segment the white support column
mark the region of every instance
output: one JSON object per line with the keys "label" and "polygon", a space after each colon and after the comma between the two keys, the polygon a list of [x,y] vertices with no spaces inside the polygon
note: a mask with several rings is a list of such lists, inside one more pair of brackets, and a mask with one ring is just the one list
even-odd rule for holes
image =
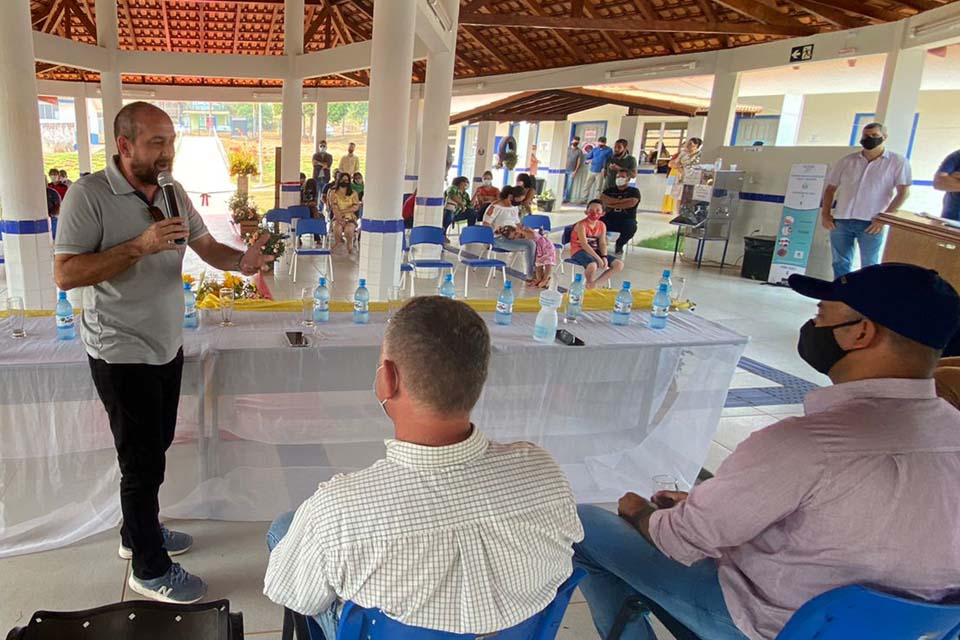
{"label": "white support column", "polygon": [[286,78],[283,83],[282,92],[281,145],[280,194],[280,207],[286,207],[300,204],[299,185],[301,129],[302,125],[302,80],[293,78]]}
{"label": "white support column", "polygon": [[707,122],[707,116],[700,115],[692,117],[688,120],[687,131],[687,138],[695,137],[703,139]]}
{"label": "white support column", "polygon": [[102,133],[106,156],[108,160],[117,153],[115,134],[113,128],[113,121],[117,113],[123,107],[121,78],[117,58],[118,46],[118,31],[117,2],[113,0],[95,0],[96,16],[97,40],[98,46],[108,50],[110,63],[109,68],[100,69],[100,87],[103,117],[103,129]]}
{"label": "white support column", "polygon": [[[741,76],[739,72],[724,71],[724,54],[718,54],[717,71],[715,75],[708,114],[708,118],[704,131],[704,149],[708,148],[715,151],[724,146],[728,146],[735,116]],[[705,157],[704,162],[712,162],[712,158]]]}
{"label": "white support column", "polygon": [[775,146],[795,146],[797,141],[804,107],[804,95],[800,94],[785,94],[779,119],[775,142]]}
{"label": "white support column", "polygon": [[[621,116],[620,128],[618,138],[622,138],[628,140],[628,149],[631,155],[636,156],[639,150],[640,139],[638,139],[638,132],[642,134],[642,127],[639,126],[639,116]],[[612,147],[613,140],[608,141]]]}
{"label": "white support column", "polygon": [[418,163],[419,159],[421,119],[423,108],[423,101],[418,95],[411,98],[409,105],[407,128],[407,142],[405,155],[403,197],[404,201],[418,186]]}
{"label": "white support column", "polygon": [[56,302],[56,291],[53,279],[53,257],[48,225],[44,182],[41,176],[43,161],[34,62],[33,31],[31,27],[29,2],[13,2],[7,6],[0,24],[0,92],[4,106],[0,111],[0,131],[4,131],[4,140],[0,147],[0,198],[3,206],[3,219],[0,223],[3,234],[7,296],[23,298],[27,309],[54,309]]}
{"label": "white support column", "polygon": [[[427,57],[419,162],[417,205],[415,211],[415,225],[442,226],[442,218],[450,112],[454,63],[455,41],[450,51],[430,52]],[[459,13],[459,2],[453,2],[450,16],[455,30]]]}
{"label": "white support column", "polygon": [[400,210],[404,181],[402,159],[406,158],[408,123],[410,101],[397,96],[409,96],[416,23],[416,4],[412,2],[381,2],[374,3],[367,155],[365,183],[369,185],[365,191],[359,263],[359,277],[364,278],[373,300],[385,300],[391,287],[399,285],[403,226]]}
{"label": "white support column", "polygon": [[492,157],[496,151],[495,146],[495,139],[497,122],[492,121],[482,121],[477,124],[477,139],[472,180],[472,184],[475,189],[482,181],[482,176],[485,171],[492,170]]}
{"label": "white support column", "polygon": [[[886,125],[889,136],[884,146],[891,151],[906,156],[915,118],[926,53],[925,48],[900,49],[901,37],[896,37],[894,46],[887,54],[876,110],[875,120]],[[898,35],[904,27],[905,23],[899,23]]]}
{"label": "white support column", "polygon": [[75,97],[75,108],[76,130],[77,148],[79,164],[79,171],[82,173],[92,171],[92,161],[90,143],[89,125],[87,105],[87,98],[84,96]]}
{"label": "white support column", "polygon": [[570,131],[571,125],[569,121],[564,120],[552,122],[552,132],[550,137],[549,172],[546,185],[554,194],[557,200],[556,209],[562,201],[565,185],[565,170],[570,138]]}
{"label": "white support column", "polygon": [[326,99],[318,98],[315,103],[315,122],[313,146],[315,151],[320,141],[326,139],[326,130],[328,119],[327,115],[328,109],[328,102]]}

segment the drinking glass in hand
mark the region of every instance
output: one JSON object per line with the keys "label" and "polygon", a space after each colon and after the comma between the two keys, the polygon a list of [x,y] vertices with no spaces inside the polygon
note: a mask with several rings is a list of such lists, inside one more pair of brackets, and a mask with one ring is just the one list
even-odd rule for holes
{"label": "drinking glass in hand", "polygon": [[302,319],[301,324],[306,327],[314,327],[314,290],[308,287],[304,287],[301,292],[302,312]]}
{"label": "drinking glass in hand", "polygon": [[6,308],[7,324],[9,325],[11,336],[16,339],[21,339],[26,337],[24,326],[24,318],[25,314],[24,305],[24,300],[20,297],[11,297],[6,299]]}
{"label": "drinking glass in hand", "polygon": [[220,326],[225,327],[233,326],[232,318],[235,304],[235,291],[231,288],[223,288],[219,291],[221,319]]}
{"label": "drinking glass in hand", "polygon": [[654,497],[653,501],[656,506],[660,508],[670,508],[675,506],[675,501],[671,498],[664,496],[657,496],[661,492],[674,492],[679,491],[679,485],[677,479],[673,476],[669,474],[662,474],[653,477],[654,487]]}

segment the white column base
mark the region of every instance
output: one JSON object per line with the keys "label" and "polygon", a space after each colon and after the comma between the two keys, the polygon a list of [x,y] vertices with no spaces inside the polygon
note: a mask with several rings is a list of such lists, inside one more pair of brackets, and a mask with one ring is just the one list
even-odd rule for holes
{"label": "white column base", "polygon": [[53,250],[49,233],[45,231],[38,233],[4,233],[4,254],[7,289],[6,297],[22,297],[26,309],[39,310],[50,310],[55,308],[57,292],[53,280]]}
{"label": "white column base", "polygon": [[399,224],[400,230],[387,230],[386,232],[364,231],[361,235],[360,243],[359,278],[364,278],[372,300],[379,301],[387,301],[390,288],[400,284],[400,266],[402,259],[402,221],[379,221],[375,223],[385,223],[389,225]]}

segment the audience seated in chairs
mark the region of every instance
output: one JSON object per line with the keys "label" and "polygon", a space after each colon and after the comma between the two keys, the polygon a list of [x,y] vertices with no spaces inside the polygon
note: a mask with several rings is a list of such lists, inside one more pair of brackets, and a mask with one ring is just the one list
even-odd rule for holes
{"label": "audience seated in chairs", "polygon": [[357,194],[353,191],[350,174],[340,173],[337,179],[336,186],[328,191],[327,199],[330,210],[330,219],[332,223],[333,242],[331,247],[331,251],[340,245],[341,239],[346,245],[348,254],[352,254],[357,229],[358,213],[361,205]]}
{"label": "audience seated in chairs", "polygon": [[499,189],[493,185],[493,175],[491,171],[485,171],[482,176],[482,182],[475,188],[471,201],[471,206],[476,212],[476,216],[478,220],[482,219],[488,206],[493,202],[499,198]]}
{"label": "audience seated in chairs", "polygon": [[506,629],[537,614],[552,602],[559,587],[572,574],[572,544],[583,537],[570,486],[562,471],[547,452],[527,442],[501,444],[489,441],[469,417],[485,382],[490,355],[490,340],[486,323],[463,302],[434,296],[413,298],[394,315],[388,326],[374,382],[375,398],[395,427],[395,438],[387,441],[386,458],[359,472],[337,476],[326,482],[295,512],[277,518],[267,535],[271,553],[263,591],[272,601],[318,620],[327,640],[335,640],[341,610],[347,600],[365,608],[380,608],[404,624],[440,631],[481,634]]}
{"label": "audience seated in chairs", "polygon": [[535,187],[535,180],[531,175],[524,173],[519,173],[516,177],[515,187],[523,189],[523,194],[519,202],[521,216],[529,215],[532,211],[532,207],[537,195],[537,191]]}
{"label": "audience seated in chairs", "polygon": [[541,231],[522,226],[517,227],[511,226],[505,226],[500,229],[502,237],[509,239],[516,239],[533,240],[536,244],[535,273],[534,277],[526,281],[527,285],[540,288],[547,288],[550,284],[553,268],[556,264],[556,250],[552,241]]}
{"label": "audience seated in chairs", "polygon": [[501,232],[502,228],[508,226],[516,227],[520,225],[519,205],[524,193],[522,188],[518,187],[505,186],[500,192],[498,199],[490,204],[483,218],[482,224],[493,228],[495,235],[494,249],[507,252],[523,252],[525,261],[525,278],[531,278],[535,277],[536,247],[536,241],[525,238],[507,238]]}
{"label": "audience seated in chairs", "polygon": [[[960,300],[953,288],[932,271],[911,265],[882,264],[851,273],[831,283],[793,274],[788,282],[797,293],[820,300],[818,316],[800,328],[799,353],[808,364],[831,378],[833,386],[815,390],[804,401],[806,416],[787,418],[753,434],[724,461],[715,475],[689,492],[659,492],[649,501],[631,492],[619,500],[619,515],[587,504],[579,508],[587,537],[576,548],[575,563],[589,572],[581,586],[599,633],[605,637],[624,598],[641,598],[662,609],[698,637],[711,640],[775,638],[794,613],[809,600],[836,587],[857,584],[935,603],[956,596],[960,586],[960,504],[956,490],[960,469],[960,412],[935,395],[932,373],[960,318]],[[655,638],[645,618],[634,619],[621,634],[623,639]]]}
{"label": "audience seated in chairs", "polygon": [[624,268],[624,261],[608,254],[606,225],[600,220],[604,214],[603,203],[599,200],[590,200],[586,210],[586,217],[575,224],[570,237],[570,261],[584,268],[585,274],[584,278],[588,289],[598,287]]}
{"label": "audience seated in chairs", "polygon": [[469,227],[475,225],[477,220],[476,211],[469,204],[469,196],[468,192],[469,180],[466,176],[457,176],[445,194],[445,198],[442,223],[444,234],[446,234],[450,225],[457,221],[466,221]]}

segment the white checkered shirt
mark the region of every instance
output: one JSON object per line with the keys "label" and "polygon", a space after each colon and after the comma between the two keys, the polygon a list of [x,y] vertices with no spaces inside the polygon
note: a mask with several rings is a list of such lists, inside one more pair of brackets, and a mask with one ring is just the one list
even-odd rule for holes
{"label": "white checkered shirt", "polygon": [[287,534],[272,552],[266,575],[264,593],[275,602],[308,616],[327,610],[337,598],[369,608],[379,608],[404,624],[455,633],[488,633],[511,627],[539,612],[552,601],[558,588],[572,572],[572,544],[584,539],[572,491],[559,466],[546,451],[529,443],[494,444],[475,428],[468,440],[451,446],[429,447],[388,439],[386,458],[359,472],[338,476],[320,485],[318,491],[298,509]]}

